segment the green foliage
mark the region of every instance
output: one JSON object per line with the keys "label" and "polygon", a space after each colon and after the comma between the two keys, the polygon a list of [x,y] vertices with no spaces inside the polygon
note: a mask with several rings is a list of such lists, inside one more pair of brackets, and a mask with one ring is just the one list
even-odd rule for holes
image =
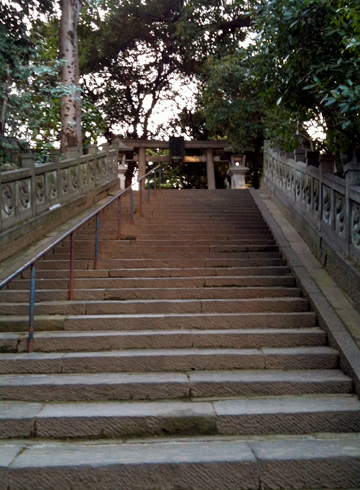
{"label": "green foliage", "polygon": [[326,147],[331,150],[342,150],[360,145],[360,102],[359,19],[359,2],[337,2],[325,0],[263,0],[255,5],[253,14],[256,29],[259,33],[256,42],[250,49],[249,55],[252,63],[248,73],[249,82],[257,85],[264,94],[267,107],[287,113],[301,131],[307,121],[315,119],[322,121],[326,135]]}
{"label": "green foliage", "polygon": [[[64,87],[60,81],[60,69],[63,63],[58,60],[59,41],[58,37],[59,27],[59,20],[54,16],[44,22],[39,19],[38,13],[49,14],[54,2],[44,1],[36,1],[24,2],[20,0],[0,5],[0,95],[2,102],[2,118],[0,126],[0,157],[6,163],[11,157],[12,150],[23,150],[27,148],[42,149],[53,147],[53,142],[58,142],[61,128],[60,118],[61,96],[76,94],[76,87]],[[92,140],[96,142],[97,136],[105,130],[102,115],[90,100],[84,99],[82,103],[84,146]]]}
{"label": "green foliage", "polygon": [[241,52],[235,55],[223,57],[219,62],[209,61],[206,68],[207,83],[202,95],[202,104],[208,128],[214,132],[216,131],[230,140],[234,151],[240,154],[247,152],[253,152],[248,161],[249,171],[247,175],[247,182],[251,185],[257,185],[261,174],[261,165],[262,161],[261,152],[264,136],[264,125],[263,120],[265,109],[264,101],[259,95],[257,88],[245,82],[248,62]]}
{"label": "green foliage", "polygon": [[189,2],[178,0],[124,0],[120,2],[113,0],[100,0],[96,8],[88,9],[79,24],[79,46],[81,71],[88,75],[84,80],[85,92],[106,116],[110,137],[114,127],[127,137],[148,138],[156,135],[160,129],[150,130],[150,121],[155,109],[159,103],[174,99],[175,86],[201,76],[201,68],[209,55],[216,56],[236,50],[241,33],[229,22],[238,16],[241,10],[237,3],[217,0],[196,0]]}

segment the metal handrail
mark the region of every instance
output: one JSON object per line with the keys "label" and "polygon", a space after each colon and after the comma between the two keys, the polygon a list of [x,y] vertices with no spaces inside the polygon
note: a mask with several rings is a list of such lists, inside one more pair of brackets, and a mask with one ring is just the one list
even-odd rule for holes
{"label": "metal handrail", "polygon": [[[118,200],[118,230],[117,239],[121,240],[121,211],[120,200],[123,195],[130,191],[130,223],[133,224],[133,184],[121,191],[110,200],[59,237],[55,242],[48,246],[34,257],[6,278],[0,282],[0,290],[29,268],[31,268],[30,281],[29,324],[28,352],[33,352],[33,346],[34,317],[35,297],[35,263],[39,260],[70,236],[70,276],[69,299],[72,302],[74,291],[74,250],[75,244],[74,233],[88,222],[95,217],[96,221],[95,234],[95,248],[94,269],[98,268],[99,240],[99,214],[106,208]],[[139,179],[138,183],[154,173],[155,191],[154,195],[156,196],[156,172],[159,168],[159,189],[161,189],[161,165],[158,165],[156,168],[152,169]],[[140,184],[140,212],[142,212],[142,187]]]}

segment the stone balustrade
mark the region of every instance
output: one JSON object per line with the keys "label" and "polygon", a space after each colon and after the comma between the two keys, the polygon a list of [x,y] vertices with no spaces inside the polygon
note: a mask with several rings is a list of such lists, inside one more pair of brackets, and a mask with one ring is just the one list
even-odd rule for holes
{"label": "stone balustrade", "polygon": [[78,148],[71,149],[71,155],[69,159],[60,160],[60,153],[57,149],[51,151],[52,161],[45,164],[37,165],[35,161],[35,155],[31,153],[21,155],[21,169],[0,172],[0,186],[1,192],[0,211],[0,233],[22,224],[27,220],[39,216],[48,210],[67,203],[118,177],[118,144],[112,145],[111,149],[107,143],[99,151],[95,144],[89,147],[89,154],[80,156]]}
{"label": "stone balustrade", "polygon": [[[345,179],[334,175],[334,157],[327,155],[320,155],[300,149],[296,150],[291,154],[271,148],[269,142],[265,142],[264,149],[264,171],[263,182],[276,197],[288,208],[292,206],[319,236],[325,236],[333,245],[336,250],[360,264],[360,162],[354,161],[345,166]],[[356,156],[353,160],[359,160]]]}

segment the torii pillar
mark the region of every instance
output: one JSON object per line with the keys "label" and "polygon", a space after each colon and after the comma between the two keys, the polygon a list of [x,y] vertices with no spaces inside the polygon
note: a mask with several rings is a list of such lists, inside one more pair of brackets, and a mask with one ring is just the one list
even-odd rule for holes
{"label": "torii pillar", "polygon": [[[141,147],[139,148],[138,161],[138,179],[139,179],[145,175],[146,171],[146,149],[145,147]],[[144,190],[145,183],[145,180],[143,180],[139,183],[139,187],[141,185]]]}
{"label": "torii pillar", "polygon": [[213,149],[211,148],[207,148],[206,158],[207,174],[207,185],[208,189],[216,189],[215,178],[214,166]]}

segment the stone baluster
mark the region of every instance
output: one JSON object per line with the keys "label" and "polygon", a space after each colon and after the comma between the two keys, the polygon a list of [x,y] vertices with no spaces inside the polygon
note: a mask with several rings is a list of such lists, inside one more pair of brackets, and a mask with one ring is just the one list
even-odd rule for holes
{"label": "stone baluster", "polygon": [[[321,225],[323,214],[324,195],[323,180],[323,175],[328,173],[329,174],[334,174],[335,164],[335,156],[328,154],[324,154],[319,156],[319,170],[320,168],[319,177],[319,185],[320,189],[319,196],[320,200],[319,204],[320,209],[319,218],[320,222],[319,223],[319,227],[321,230]],[[334,203],[334,194],[332,189],[331,194],[331,224],[333,227],[335,210]]]}
{"label": "stone baluster", "polygon": [[350,248],[352,241],[352,220],[353,210],[352,208],[350,191],[352,186],[360,186],[360,148],[357,148],[355,151],[351,162],[347,164],[344,168],[346,189],[346,211],[345,232],[345,236],[347,251],[348,255],[350,252]]}
{"label": "stone baluster", "polygon": [[[30,203],[32,214],[32,216],[36,216],[36,208],[35,204],[36,200],[36,187],[35,170],[36,158],[34,154],[29,152],[30,153],[25,153],[21,154],[21,167],[31,169],[30,192]],[[18,213],[19,211],[19,197],[17,194],[16,199],[16,207]]]}

